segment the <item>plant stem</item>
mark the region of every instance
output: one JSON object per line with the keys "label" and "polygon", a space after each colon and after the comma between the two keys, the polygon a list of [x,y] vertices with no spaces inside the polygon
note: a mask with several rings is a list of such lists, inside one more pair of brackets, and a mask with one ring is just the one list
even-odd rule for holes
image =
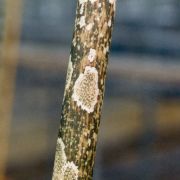
{"label": "plant stem", "polygon": [[79,0],[77,6],[75,25],[71,50],[64,97],[58,138],[55,159],[53,176],[53,180],[60,180],[92,179],[93,173],[93,169],[96,151],[97,138],[99,129],[101,111],[103,102],[106,72],[108,60],[109,49],[111,40],[112,28],[114,20],[115,8],[115,0]]}

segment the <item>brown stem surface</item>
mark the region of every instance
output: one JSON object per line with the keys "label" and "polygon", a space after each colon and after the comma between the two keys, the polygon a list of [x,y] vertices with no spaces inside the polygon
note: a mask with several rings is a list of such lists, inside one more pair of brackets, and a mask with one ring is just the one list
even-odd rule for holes
{"label": "brown stem surface", "polygon": [[115,0],[79,0],[77,6],[75,26],[72,43],[66,84],[61,117],[61,123],[59,131],[54,167],[53,180],[87,180],[92,179],[94,162],[96,151],[97,137],[99,129],[100,119],[104,93],[105,81],[109,50],[111,40],[112,28],[114,20],[115,6]]}

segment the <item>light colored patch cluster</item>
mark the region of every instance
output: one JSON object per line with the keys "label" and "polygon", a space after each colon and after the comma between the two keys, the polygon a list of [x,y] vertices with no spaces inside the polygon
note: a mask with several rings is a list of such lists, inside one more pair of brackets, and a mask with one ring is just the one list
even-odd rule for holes
{"label": "light colored patch cluster", "polygon": [[82,16],[83,12],[84,14],[85,4],[88,0],[79,0],[79,3],[81,7],[80,8],[80,13]]}
{"label": "light colored patch cluster", "polygon": [[71,80],[73,71],[73,68],[71,60],[71,56],[70,55],[69,61],[67,73],[66,84],[66,89],[68,89],[70,85]]}
{"label": "light colored patch cluster", "polygon": [[86,30],[89,31],[92,29],[94,24],[93,23],[90,23],[86,26]]}
{"label": "light colored patch cluster", "polygon": [[91,3],[94,3],[98,0],[90,0]]}
{"label": "light colored patch cluster", "polygon": [[78,25],[79,23],[80,28],[84,27],[86,24],[85,20],[85,16],[82,16],[80,19]]}
{"label": "light colored patch cluster", "polygon": [[96,50],[91,48],[88,55],[88,59],[91,63],[92,62],[95,60],[96,56]]}
{"label": "light colored patch cluster", "polygon": [[76,81],[74,86],[73,93],[72,97],[75,102],[76,100],[77,105],[88,112],[89,113],[93,112],[94,110],[94,108],[97,102],[97,98],[99,93],[98,84],[98,73],[95,67],[87,66],[86,65],[84,73],[81,73]]}
{"label": "light colored patch cluster", "polygon": [[65,146],[61,138],[58,138],[57,143],[56,153],[55,160],[53,176],[52,180],[76,180],[78,179],[78,175],[79,171],[77,166],[72,162],[68,162],[67,159],[65,152]]}
{"label": "light colored patch cluster", "polygon": [[114,12],[116,8],[116,0],[109,0],[109,3],[113,5],[114,7]]}
{"label": "light colored patch cluster", "polygon": [[75,166],[73,162],[67,162],[65,166],[64,167],[64,180],[77,180],[78,178],[78,170],[77,166]]}
{"label": "light colored patch cluster", "polygon": [[89,0],[79,0],[79,4],[82,4],[87,2]]}
{"label": "light colored patch cluster", "polygon": [[108,22],[108,26],[111,27],[112,23],[112,21],[110,19]]}
{"label": "light colored patch cluster", "polygon": [[65,154],[65,150],[64,152],[65,147],[63,142],[59,137],[57,141],[56,153],[55,158],[54,169],[53,176],[53,180],[60,180],[60,179],[62,180],[63,178],[63,168],[66,163],[67,159],[66,155]]}
{"label": "light colored patch cluster", "polygon": [[80,9],[80,14],[83,14],[84,10],[84,6],[85,8],[84,4],[83,4]]}
{"label": "light colored patch cluster", "polygon": [[112,4],[115,4],[116,2],[116,0],[110,0],[108,1]]}

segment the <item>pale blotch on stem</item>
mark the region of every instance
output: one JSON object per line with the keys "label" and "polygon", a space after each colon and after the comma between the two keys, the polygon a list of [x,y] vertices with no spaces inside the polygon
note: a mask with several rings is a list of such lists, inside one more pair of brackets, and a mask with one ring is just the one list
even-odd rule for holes
{"label": "pale blotch on stem", "polygon": [[70,85],[71,80],[73,71],[73,66],[71,61],[71,57],[70,55],[69,61],[67,73],[67,75],[66,80],[67,78],[66,83],[66,89],[68,89]]}
{"label": "pale blotch on stem", "polygon": [[72,162],[68,162],[67,159],[65,152],[65,146],[61,138],[58,138],[57,143],[55,159],[54,169],[53,176],[52,180],[76,180],[78,179],[78,175],[79,171],[77,166]]}
{"label": "pale blotch on stem", "polygon": [[108,22],[108,26],[111,27],[112,23],[112,21],[110,19]]}
{"label": "pale blotch on stem", "polygon": [[61,138],[58,138],[57,142],[56,153],[55,158],[54,169],[53,176],[52,180],[62,180],[63,178],[63,168],[66,163],[67,159],[65,152],[65,146]]}
{"label": "pale blotch on stem", "polygon": [[98,0],[90,0],[91,3],[94,3]]}
{"label": "pale blotch on stem", "polygon": [[116,0],[110,0],[108,1],[112,4],[115,4],[116,2]]}
{"label": "pale blotch on stem", "polygon": [[79,0],[79,4],[82,4],[87,2],[89,0]]}
{"label": "pale blotch on stem", "polygon": [[93,23],[89,23],[86,27],[86,30],[89,31],[91,30],[94,24]]}
{"label": "pale blotch on stem", "polygon": [[86,24],[85,20],[85,16],[82,16],[80,19],[78,25],[79,23],[80,28],[84,27]]}
{"label": "pale blotch on stem", "polygon": [[88,59],[91,63],[92,62],[95,60],[96,56],[96,50],[91,48],[88,55]]}
{"label": "pale blotch on stem", "polygon": [[82,15],[84,11],[84,6],[85,8],[84,4],[81,6],[80,13]]}
{"label": "pale blotch on stem", "polygon": [[77,180],[78,178],[78,171],[79,173],[77,166],[75,166],[73,162],[67,162],[64,167],[64,179],[62,180]]}
{"label": "pale blotch on stem", "polygon": [[76,81],[74,86],[72,98],[77,104],[77,106],[81,107],[81,108],[89,113],[93,112],[94,110],[94,108],[97,102],[97,98],[99,93],[98,84],[98,73],[95,67],[87,66],[86,65],[84,73],[81,73]]}
{"label": "pale blotch on stem", "polygon": [[114,12],[116,8],[116,0],[109,0],[109,3],[113,5],[114,5]]}

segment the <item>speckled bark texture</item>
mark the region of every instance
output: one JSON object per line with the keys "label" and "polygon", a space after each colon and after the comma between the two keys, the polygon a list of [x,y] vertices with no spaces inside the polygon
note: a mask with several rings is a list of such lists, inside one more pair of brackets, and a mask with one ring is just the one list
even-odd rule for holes
{"label": "speckled bark texture", "polygon": [[63,103],[61,118],[61,123],[59,131],[53,176],[52,180],[88,180],[92,179],[94,162],[95,158],[97,138],[99,128],[102,104],[103,102],[105,79],[108,60],[109,48],[111,39],[112,27],[114,21],[115,5],[115,0],[79,0],[77,6],[75,27],[71,49],[71,55],[70,55],[65,92]]}

